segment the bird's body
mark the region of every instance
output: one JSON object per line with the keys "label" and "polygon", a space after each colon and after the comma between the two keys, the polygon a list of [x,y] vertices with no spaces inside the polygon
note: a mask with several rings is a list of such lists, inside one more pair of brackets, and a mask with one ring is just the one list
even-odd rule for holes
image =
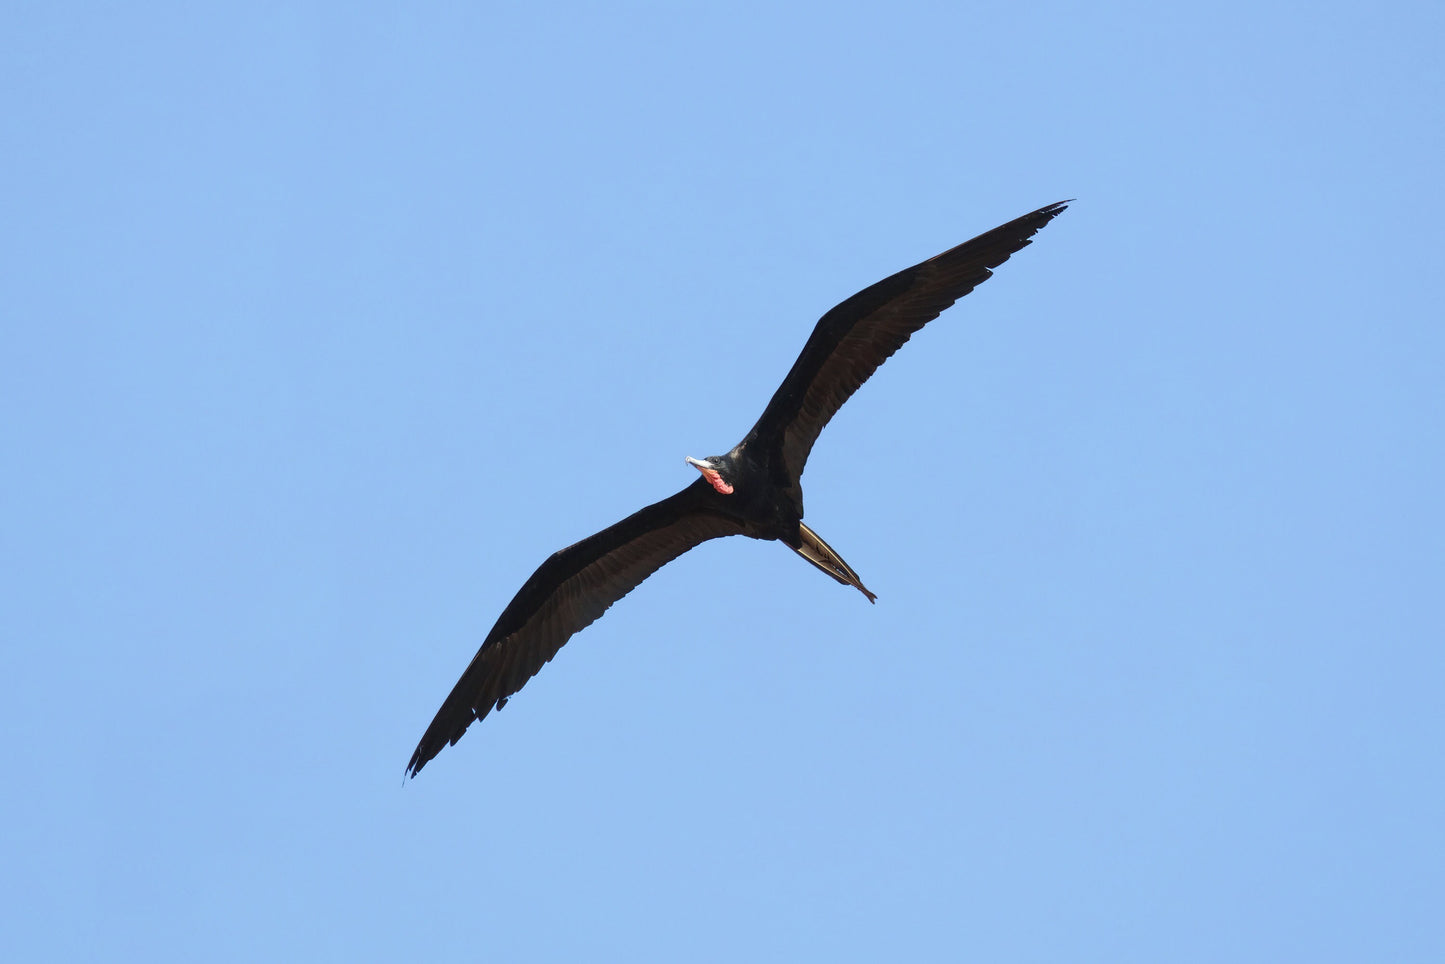
{"label": "bird's body", "polygon": [[866,288],[825,314],[758,421],[741,442],[725,455],[686,460],[702,474],[684,489],[547,558],[507,606],[427,730],[407,767],[413,776],[445,746],[456,742],[472,722],[504,704],[574,635],[668,561],[709,539],[732,535],[780,541],[834,579],[875,599],[848,564],[804,523],[801,477],[807,457],[822,428],[860,385],[917,330],[979,284],[1067,205],[1065,201],[1037,210]]}

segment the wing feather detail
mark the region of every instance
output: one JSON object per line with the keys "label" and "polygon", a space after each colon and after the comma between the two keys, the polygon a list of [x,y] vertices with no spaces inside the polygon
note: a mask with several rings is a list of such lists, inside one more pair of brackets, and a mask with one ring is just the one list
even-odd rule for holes
{"label": "wing feather detail", "polygon": [[852,394],[919,329],[991,276],[993,270],[1030,242],[1032,235],[1065,209],[1069,202],[1060,202],[1027,214],[870,286],[833,308],[821,318],[800,355],[748,437],[777,446],[795,487],[818,435]]}
{"label": "wing feather detail", "polygon": [[525,685],[569,640],[666,563],[705,541],[744,532],[740,523],[705,507],[707,485],[700,479],[686,489],[550,556],[531,576],[508,605],[425,732],[408,765],[407,774],[414,776],[447,745],[455,744],[473,721],[482,719]]}

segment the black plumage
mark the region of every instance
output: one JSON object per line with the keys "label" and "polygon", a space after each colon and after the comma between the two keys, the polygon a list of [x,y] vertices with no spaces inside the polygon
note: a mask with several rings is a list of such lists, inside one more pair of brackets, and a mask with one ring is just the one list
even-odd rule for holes
{"label": "black plumage", "polygon": [[406,769],[414,777],[444,746],[456,743],[471,723],[506,703],[572,637],[667,562],[707,540],[732,535],[781,541],[833,578],[875,599],[848,564],[804,523],[800,475],[819,433],[858,387],[915,332],[979,284],[1067,206],[1063,201],[1034,211],[862,290],[825,314],[753,428],[729,454],[688,461],[703,475],[686,488],[549,557],[529,578],[503,612],[422,737]]}

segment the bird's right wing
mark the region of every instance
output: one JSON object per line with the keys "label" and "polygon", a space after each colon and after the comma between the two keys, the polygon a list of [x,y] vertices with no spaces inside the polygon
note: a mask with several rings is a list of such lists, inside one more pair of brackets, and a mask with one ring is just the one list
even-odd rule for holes
{"label": "bird's right wing", "polygon": [[414,776],[447,745],[456,744],[470,724],[501,705],[545,665],[574,634],[582,630],[664,564],[706,540],[744,532],[739,522],[705,508],[709,486],[700,478],[689,487],[549,557],[524,584],[500,617],[427,729],[408,764],[407,772]]}

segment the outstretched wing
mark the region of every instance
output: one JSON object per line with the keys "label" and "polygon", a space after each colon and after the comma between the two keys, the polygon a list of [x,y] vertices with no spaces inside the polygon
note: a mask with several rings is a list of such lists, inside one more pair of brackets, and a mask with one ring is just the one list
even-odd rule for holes
{"label": "outstretched wing", "polygon": [[1029,244],[1031,236],[1064,210],[1069,202],[1059,202],[1030,213],[868,287],[827,312],[817,324],[805,347],[747,438],[780,452],[795,486],[818,435],[845,402],[914,333],[986,279],[1015,252]]}
{"label": "outstretched wing", "polygon": [[425,732],[408,765],[407,773],[414,776],[447,745],[456,744],[470,724],[501,705],[554,657],[568,639],[600,617],[611,606],[667,562],[707,540],[743,532],[741,524],[705,507],[710,488],[700,479],[687,488],[549,557],[531,576],[508,605]]}

